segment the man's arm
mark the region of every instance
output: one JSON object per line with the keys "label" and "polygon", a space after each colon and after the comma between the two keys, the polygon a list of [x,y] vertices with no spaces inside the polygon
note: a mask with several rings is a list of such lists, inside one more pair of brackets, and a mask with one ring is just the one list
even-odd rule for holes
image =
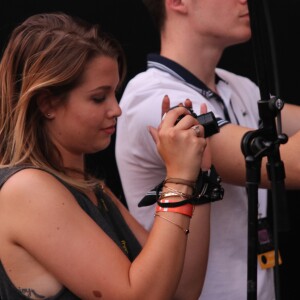
{"label": "man's arm", "polygon": [[[210,142],[212,154],[212,161],[221,177],[224,182],[240,185],[244,186],[246,177],[245,158],[241,149],[241,142],[245,133],[252,129],[247,128],[232,124],[229,124],[221,127],[220,132],[210,138]],[[286,144],[280,146],[280,156],[284,164],[286,176],[285,183],[286,188],[291,189],[296,189],[300,188],[300,162],[299,158],[300,154],[300,131],[291,136]],[[267,175],[266,166],[267,158],[265,156],[262,162],[261,172],[261,187],[269,187],[270,183]]]}
{"label": "man's arm", "polygon": [[285,103],[283,108],[281,112],[282,124],[282,131],[289,136],[291,136],[300,130],[300,121],[299,123],[300,115],[300,105],[296,105],[290,104]]}

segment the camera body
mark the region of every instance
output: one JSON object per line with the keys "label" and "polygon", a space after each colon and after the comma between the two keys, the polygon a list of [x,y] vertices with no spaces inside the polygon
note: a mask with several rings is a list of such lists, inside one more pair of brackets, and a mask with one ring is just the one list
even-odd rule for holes
{"label": "camera body", "polygon": [[[192,108],[185,107],[190,113],[193,117],[197,119],[202,126],[204,127],[204,131],[205,133],[204,137],[209,137],[219,132],[219,127],[216,119],[212,111],[204,114],[198,115],[194,112]],[[176,124],[186,115],[182,115],[180,116],[179,116],[175,123]],[[171,110],[177,107],[179,106],[174,106],[176,107],[172,107]]]}

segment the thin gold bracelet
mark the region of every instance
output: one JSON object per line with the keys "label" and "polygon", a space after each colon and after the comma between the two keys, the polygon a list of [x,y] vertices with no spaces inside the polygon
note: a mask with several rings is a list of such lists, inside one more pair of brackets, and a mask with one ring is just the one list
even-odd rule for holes
{"label": "thin gold bracelet", "polygon": [[179,225],[172,221],[158,214],[153,215],[156,217],[159,217],[173,224],[182,230],[185,234],[186,235],[190,234],[189,233],[189,229],[185,229]]}
{"label": "thin gold bracelet", "polygon": [[[171,192],[175,193],[179,196],[184,199],[188,199],[192,197],[192,194],[188,194],[181,192],[166,185],[164,185],[165,188]],[[168,192],[163,192],[160,194],[165,194]]]}

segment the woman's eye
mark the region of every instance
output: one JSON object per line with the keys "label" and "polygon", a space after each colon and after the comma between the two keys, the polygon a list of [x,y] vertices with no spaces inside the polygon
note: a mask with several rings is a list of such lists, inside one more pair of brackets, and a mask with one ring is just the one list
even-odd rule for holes
{"label": "woman's eye", "polygon": [[106,97],[105,99],[105,96],[101,96],[103,97],[94,97],[92,98],[95,103],[100,103],[104,101],[105,101]]}

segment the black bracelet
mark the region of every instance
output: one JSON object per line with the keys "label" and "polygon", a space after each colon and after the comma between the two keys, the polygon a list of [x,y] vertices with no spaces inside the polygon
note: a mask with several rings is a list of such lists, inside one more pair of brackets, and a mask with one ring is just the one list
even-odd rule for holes
{"label": "black bracelet", "polygon": [[160,202],[160,199],[157,199],[156,203],[161,207],[177,207],[187,204],[191,203],[190,200],[191,199],[186,199],[181,201],[175,202]]}
{"label": "black bracelet", "polygon": [[213,165],[212,165],[210,169],[207,171],[200,172],[196,182],[195,189],[193,195],[187,199],[178,202],[166,203],[162,203],[159,201],[159,197],[161,190],[164,185],[165,181],[161,183],[156,191],[156,201],[159,206],[164,207],[177,207],[189,203],[195,205],[199,205],[220,200],[223,199],[224,193],[224,189],[221,185],[221,179]]}
{"label": "black bracelet", "polygon": [[159,200],[160,194],[165,182],[163,181],[145,195],[145,197],[139,202],[138,206],[141,207],[152,205],[155,203],[162,207],[175,207],[183,205],[189,203],[195,205],[199,205],[220,200],[222,200],[224,195],[224,189],[221,185],[221,179],[215,169],[213,164],[210,169],[204,172],[200,172],[194,189],[193,194],[190,198],[177,202],[167,203],[161,203]]}

